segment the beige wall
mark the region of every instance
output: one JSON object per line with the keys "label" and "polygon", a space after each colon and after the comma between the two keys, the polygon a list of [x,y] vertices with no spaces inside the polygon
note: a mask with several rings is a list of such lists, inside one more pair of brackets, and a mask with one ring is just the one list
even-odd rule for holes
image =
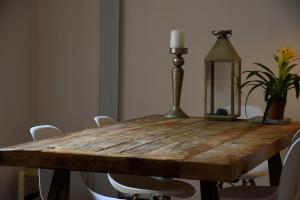
{"label": "beige wall", "polygon": [[39,14],[38,25],[39,23],[38,80],[38,86],[37,90],[38,98],[38,123],[50,123],[55,125],[65,131],[80,129],[94,126],[92,119],[98,112],[99,98],[99,63],[100,13],[99,15],[100,5],[99,0],[91,0],[87,1],[81,0],[40,0],[38,8]]}
{"label": "beige wall", "polygon": [[[1,70],[0,77],[0,90],[1,94],[0,101],[0,147],[19,143],[30,140],[28,131],[35,121],[35,91],[34,86],[36,82],[36,62],[37,32],[37,20],[36,0],[18,1],[20,0],[0,0],[0,66]],[[0,199],[17,199],[17,168],[0,167]]]}
{"label": "beige wall", "polygon": [[[100,41],[100,0],[39,0],[38,10],[39,12],[39,24],[38,82],[37,92],[38,96],[37,109],[38,123],[42,124],[47,123],[53,124],[64,131],[73,131],[97,126],[92,118],[97,115],[99,111],[99,91]],[[78,173],[71,178],[71,199],[90,199],[81,183]],[[94,190],[109,195],[113,193],[108,185],[101,182],[99,188],[99,181],[96,181]],[[102,176],[98,174],[97,177],[100,181],[107,177],[106,174]]]}
{"label": "beige wall", "polygon": [[[216,39],[211,34],[212,30],[233,29],[232,43],[242,58],[243,70],[253,69],[253,62],[261,62],[276,68],[272,59],[272,53],[277,49],[286,45],[290,45],[300,52],[300,34],[299,17],[300,2],[296,0],[278,1],[267,0],[263,1],[257,0],[248,1],[232,0],[223,1],[219,0],[188,0],[184,1],[176,0],[154,0],[150,1],[142,0],[123,1],[122,12],[122,23],[121,74],[121,118],[125,119],[152,114],[163,114],[171,107],[171,61],[172,57],[168,52],[170,30],[177,28],[186,32],[186,45],[189,49],[189,54],[185,56],[186,62],[184,66],[185,72],[182,99],[182,106],[189,115],[203,115],[203,60]],[[300,120],[300,102],[294,98],[294,93],[290,95],[286,111],[286,116]],[[261,91],[258,91],[250,97],[249,103],[263,108],[264,104]],[[300,73],[300,66],[297,72]]]}
{"label": "beige wall", "polygon": [[[1,68],[0,79],[1,96],[0,101],[0,147],[32,140],[28,132],[30,127],[39,123],[53,124],[66,131],[96,126],[91,119],[98,113],[99,97],[99,64],[100,4],[99,0],[19,0],[0,0],[0,64]],[[17,199],[17,168],[5,167],[0,167],[0,199]],[[80,188],[73,192],[73,199],[88,199]],[[74,182],[80,182],[78,175]]]}

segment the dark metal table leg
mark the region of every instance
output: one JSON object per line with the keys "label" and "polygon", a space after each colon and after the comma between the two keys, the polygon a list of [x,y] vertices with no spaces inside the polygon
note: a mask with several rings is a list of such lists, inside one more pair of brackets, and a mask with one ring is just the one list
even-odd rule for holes
{"label": "dark metal table leg", "polygon": [[219,200],[219,196],[217,186],[217,182],[207,181],[200,181],[201,196],[201,200]]}
{"label": "dark metal table leg", "polygon": [[55,169],[54,172],[52,179],[51,184],[49,191],[47,200],[69,200],[70,181],[70,172],[69,170],[59,169]]}
{"label": "dark metal table leg", "polygon": [[270,185],[274,185],[273,186],[279,185],[280,177],[282,169],[282,164],[280,156],[280,153],[277,153],[269,159],[268,158],[269,174]]}

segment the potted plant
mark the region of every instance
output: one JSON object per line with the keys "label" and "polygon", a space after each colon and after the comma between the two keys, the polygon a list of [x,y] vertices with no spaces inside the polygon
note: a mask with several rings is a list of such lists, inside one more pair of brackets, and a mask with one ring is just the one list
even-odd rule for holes
{"label": "potted plant", "polygon": [[298,65],[294,62],[300,58],[292,52],[290,48],[284,48],[277,51],[277,53],[273,55],[275,60],[277,64],[277,73],[272,72],[269,68],[262,64],[258,63],[253,63],[260,68],[256,70],[250,70],[242,72],[248,75],[246,77],[246,81],[240,87],[251,87],[246,97],[246,104],[251,93],[257,88],[263,88],[264,92],[264,99],[266,103],[266,107],[263,118],[263,123],[267,118],[272,119],[283,119],[284,111],[287,99],[287,95],[290,90],[294,88],[296,95],[298,99],[300,91],[299,86],[300,77],[296,74],[291,73],[292,69]]}

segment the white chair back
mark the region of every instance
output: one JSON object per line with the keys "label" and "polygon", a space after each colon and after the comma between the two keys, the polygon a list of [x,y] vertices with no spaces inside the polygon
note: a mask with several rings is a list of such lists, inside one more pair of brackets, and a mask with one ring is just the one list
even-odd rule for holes
{"label": "white chair back", "polygon": [[299,137],[300,139],[300,129],[294,134],[291,144],[293,144]]}
{"label": "white chair back", "polygon": [[[192,197],[195,192],[194,187],[187,183],[182,181],[170,179],[166,179],[161,177],[137,176],[131,175],[111,174],[107,173],[107,177],[109,181],[110,185],[112,185],[114,189],[122,193],[130,196],[138,194],[140,195],[149,196],[149,197],[158,195],[161,196],[172,196],[182,198]],[[106,126],[112,125],[116,123],[115,119],[105,116],[97,116],[93,118],[99,127],[102,128]]]}
{"label": "white chair back", "polygon": [[241,107],[241,117],[240,115],[239,119],[247,119],[252,118],[258,116],[263,116],[263,111],[258,107],[247,105],[245,110],[245,106],[243,104]]}
{"label": "white chair back", "polygon": [[[87,185],[83,184],[82,180],[86,180],[85,181],[87,184],[88,182],[89,177],[94,177],[93,172],[92,174],[84,172],[80,172],[82,173],[80,174],[77,172],[71,172],[71,177],[70,175],[71,180],[70,187],[70,198],[73,199],[73,198],[80,199],[85,199],[89,196],[91,195],[92,199],[97,200],[121,200],[121,199],[104,196],[93,191],[90,188],[86,187]],[[31,128],[30,130],[33,140],[38,140],[45,139],[50,137],[59,135],[63,133],[62,131],[55,127],[50,125],[42,125],[40,126],[36,126]],[[38,169],[39,177],[39,181],[40,195],[42,199],[42,200],[46,200],[48,196],[49,191],[53,175],[53,170],[42,169]],[[75,194],[72,193],[76,190]],[[78,196],[79,193],[82,196]],[[109,192],[106,193],[110,194]],[[89,193],[86,192],[89,191]]]}
{"label": "white chair back", "polygon": [[105,116],[98,116],[94,117],[94,119],[98,127],[103,127],[111,125],[116,123],[116,121],[112,118]]}
{"label": "white chair back", "polygon": [[297,138],[291,146],[284,161],[284,165],[281,176],[279,188],[278,193],[278,200],[288,199],[292,200],[299,200],[300,198],[300,145],[300,138]]}
{"label": "white chair back", "polygon": [[62,134],[63,132],[57,128],[53,126],[49,125],[42,125],[38,126],[35,126],[30,129],[30,132],[32,137],[34,141],[48,138],[52,136],[54,136]]}
{"label": "white chair back", "polygon": [[[49,125],[39,125],[41,126],[36,126],[31,128],[30,131],[32,137],[34,141],[48,138],[52,136],[54,136],[62,134],[63,132],[57,128],[53,126]],[[39,179],[39,183],[40,195],[42,199],[42,200],[46,200],[48,196],[48,194],[50,187],[52,179],[53,174],[53,170],[42,169],[38,169]]]}
{"label": "white chair back", "polygon": [[[104,193],[110,196],[114,196],[116,195],[116,191],[115,190],[111,185],[106,173],[93,173],[89,178],[89,183],[88,185],[91,190],[97,190],[102,193]],[[107,126],[115,124],[116,122],[114,119],[107,116],[95,116],[94,119],[95,123],[96,121],[97,126],[102,128]],[[99,187],[99,185],[100,184],[103,186]],[[101,183],[99,183],[99,180],[101,180]],[[105,192],[103,191],[104,189],[105,191]]]}

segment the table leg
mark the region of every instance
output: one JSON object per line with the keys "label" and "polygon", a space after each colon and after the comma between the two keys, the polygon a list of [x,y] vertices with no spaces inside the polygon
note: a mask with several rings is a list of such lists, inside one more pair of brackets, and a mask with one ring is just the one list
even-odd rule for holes
{"label": "table leg", "polygon": [[47,200],[69,200],[70,181],[70,172],[69,170],[59,169],[55,169],[54,172],[52,179],[51,184],[49,191]]}
{"label": "table leg", "polygon": [[217,182],[209,181],[200,181],[201,196],[201,200],[219,200],[219,196],[217,186]]}
{"label": "table leg", "polygon": [[268,158],[269,174],[270,185],[278,186],[279,185],[280,177],[282,169],[282,164],[280,156],[280,153],[277,153],[269,159]]}

